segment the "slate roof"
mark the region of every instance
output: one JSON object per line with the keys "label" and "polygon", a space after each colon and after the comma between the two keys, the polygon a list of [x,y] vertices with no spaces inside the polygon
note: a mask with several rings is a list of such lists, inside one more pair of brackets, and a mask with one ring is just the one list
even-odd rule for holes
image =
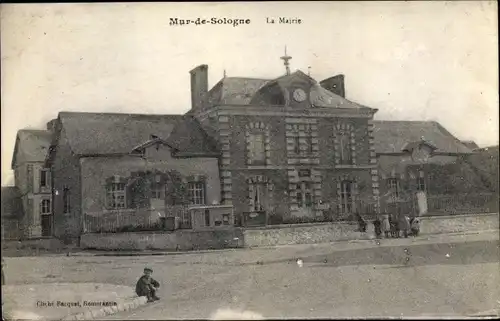
{"label": "slate roof", "polygon": [[472,150],[478,149],[480,147],[473,141],[462,141],[462,145],[463,144],[467,147]]}
{"label": "slate roof", "polygon": [[1,217],[7,219],[18,219],[22,217],[23,213],[23,207],[21,198],[21,194],[18,188],[14,186],[7,186],[1,188]]}
{"label": "slate roof", "polygon": [[22,129],[18,131],[11,166],[13,170],[18,161],[29,162],[44,162],[46,156],[51,142],[51,133],[47,130]]}
{"label": "slate roof", "polygon": [[435,153],[458,154],[469,154],[473,152],[438,123],[433,121],[374,121],[374,131],[375,149],[378,154],[389,153],[400,153],[406,144],[420,141],[423,139],[436,147]]}
{"label": "slate roof", "polygon": [[216,144],[203,130],[197,120],[190,116],[174,115],[134,114],[104,113],[89,113],[61,112],[59,116],[71,149],[77,155],[101,155],[128,154],[136,147],[150,140],[153,135],[166,141],[175,148],[184,153],[205,154],[218,154]]}
{"label": "slate roof", "polygon": [[299,70],[289,75],[282,76],[276,79],[265,79],[237,77],[226,77],[220,80],[208,93],[208,106],[221,105],[249,105],[252,99],[259,90],[269,84],[274,83],[279,79],[286,77],[292,77],[296,75],[304,76],[309,78],[313,84],[311,91],[311,103],[317,107],[344,108],[366,108],[366,107],[348,100],[324,88],[315,80],[314,80]]}

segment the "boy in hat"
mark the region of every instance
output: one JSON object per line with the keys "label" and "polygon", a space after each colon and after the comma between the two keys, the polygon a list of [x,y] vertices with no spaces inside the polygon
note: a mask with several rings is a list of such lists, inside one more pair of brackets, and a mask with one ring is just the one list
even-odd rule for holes
{"label": "boy in hat", "polygon": [[160,285],[157,281],[152,278],[151,275],[154,271],[150,268],[145,267],[144,271],[144,275],[140,277],[141,278],[137,281],[136,288],[136,294],[139,296],[146,296],[148,301],[146,302],[152,302],[160,299],[156,296],[156,292]]}

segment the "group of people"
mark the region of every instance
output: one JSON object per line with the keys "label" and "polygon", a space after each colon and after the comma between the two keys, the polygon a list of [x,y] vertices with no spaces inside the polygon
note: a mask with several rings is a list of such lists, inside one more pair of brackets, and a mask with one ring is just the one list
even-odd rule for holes
{"label": "group of people", "polygon": [[[409,236],[418,236],[420,229],[420,219],[417,217],[410,217],[406,215],[399,215],[398,219],[394,219],[394,218],[387,214],[382,216],[382,220],[377,216],[373,223],[374,225],[376,237],[379,238],[383,235],[387,238],[391,237],[394,238],[399,238],[403,236],[406,238]],[[358,220],[359,230],[362,232],[366,232],[367,224],[365,220],[358,214]]]}

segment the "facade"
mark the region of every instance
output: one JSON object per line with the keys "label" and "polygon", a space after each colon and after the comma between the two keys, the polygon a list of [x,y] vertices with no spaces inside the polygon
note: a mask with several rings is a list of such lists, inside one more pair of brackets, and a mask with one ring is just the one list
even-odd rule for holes
{"label": "facade", "polygon": [[300,71],[289,72],[288,57],[284,57],[287,74],[273,79],[224,77],[212,88],[208,88],[208,65],[200,65],[191,71],[191,109],[184,115],[159,115],[61,112],[57,118],[48,123],[45,131],[21,130],[18,135],[12,166],[25,211],[22,221],[25,236],[49,236],[76,238],[83,233],[101,231],[103,226],[147,225],[161,217],[184,216],[176,209],[190,204],[190,228],[200,228],[233,225],[245,226],[313,221],[328,221],[352,218],[354,213],[362,215],[401,210],[400,204],[408,202],[408,196],[437,193],[430,165],[454,164],[469,157],[473,151],[435,122],[373,121],[376,110],[345,99],[344,75],[337,75],[319,82]]}
{"label": "facade", "polygon": [[52,168],[54,189],[55,236],[75,238],[87,231],[96,220],[108,219],[121,220],[120,224],[127,224],[122,220],[129,220],[131,225],[140,223],[139,220],[150,221],[151,217],[165,216],[165,207],[184,203],[175,197],[177,187],[184,186],[190,196],[190,203],[200,205],[219,203],[220,199],[218,164],[219,153],[214,142],[204,132],[193,117],[178,115],[149,115],[78,113],[61,112],[56,123],[51,150],[47,158],[47,164]]}
{"label": "facade", "polygon": [[[378,179],[372,120],[376,110],[354,103],[342,97],[344,93],[343,76],[336,76],[319,83],[301,71],[297,71],[271,80],[225,77],[209,90],[208,85],[208,66],[202,64],[191,71],[192,108],[189,113],[196,117],[210,135],[216,139],[222,151],[220,165],[222,203],[234,206],[237,221],[242,224],[253,220],[280,222],[302,217],[317,218],[337,218],[348,216],[357,211],[377,211]],[[334,91],[323,88],[322,83]]]}
{"label": "facade", "polygon": [[26,129],[18,131],[17,135],[11,168],[14,172],[15,180],[15,185],[18,189],[24,212],[22,219],[19,225],[20,233],[23,238],[27,238],[48,237],[52,235],[52,223],[53,219],[52,204],[51,175],[50,169],[44,166],[45,157],[50,146],[51,134],[49,130],[39,130]]}
{"label": "facade", "polygon": [[383,211],[393,212],[401,210],[408,212],[412,210],[399,206],[406,203],[418,193],[425,198],[446,193],[443,188],[442,179],[436,169],[449,165],[458,164],[462,167],[466,166],[461,163],[473,155],[473,151],[451,134],[438,123],[431,121],[374,121],[375,148],[377,153],[380,185],[381,205]]}

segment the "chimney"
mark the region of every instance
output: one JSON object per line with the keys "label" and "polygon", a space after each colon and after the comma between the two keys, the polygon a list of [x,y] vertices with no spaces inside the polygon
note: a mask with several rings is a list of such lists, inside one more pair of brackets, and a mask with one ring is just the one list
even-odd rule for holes
{"label": "chimney", "polygon": [[47,130],[51,132],[52,133],[54,133],[56,129],[57,123],[57,119],[52,119],[51,121],[47,122],[46,126]]}
{"label": "chimney", "polygon": [[200,65],[190,71],[191,77],[191,95],[192,111],[201,111],[207,104],[208,82],[208,65]]}
{"label": "chimney", "polygon": [[345,92],[344,75],[340,74],[324,80],[320,82],[320,85],[324,88],[334,93],[335,94],[345,98]]}

